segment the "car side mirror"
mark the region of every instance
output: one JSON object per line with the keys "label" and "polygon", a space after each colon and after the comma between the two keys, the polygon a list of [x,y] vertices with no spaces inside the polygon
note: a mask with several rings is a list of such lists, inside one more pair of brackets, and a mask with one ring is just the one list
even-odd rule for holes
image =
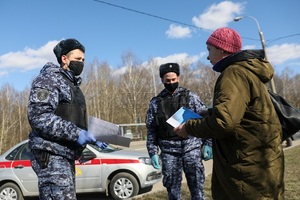
{"label": "car side mirror", "polygon": [[93,152],[89,151],[83,151],[79,159],[79,163],[81,164],[88,161],[93,159],[97,157],[96,156]]}

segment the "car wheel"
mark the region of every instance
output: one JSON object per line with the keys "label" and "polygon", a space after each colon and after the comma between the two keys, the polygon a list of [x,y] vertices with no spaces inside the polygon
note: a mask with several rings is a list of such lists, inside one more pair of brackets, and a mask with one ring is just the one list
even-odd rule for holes
{"label": "car wheel", "polygon": [[23,196],[21,191],[17,185],[13,183],[7,183],[3,185],[0,188],[0,199],[15,200],[24,200]]}
{"label": "car wheel", "polygon": [[120,174],[116,174],[112,179],[109,185],[109,191],[112,197],[117,200],[130,198],[137,195],[139,191],[139,186],[137,181],[135,177],[130,174],[126,173],[118,173]]}

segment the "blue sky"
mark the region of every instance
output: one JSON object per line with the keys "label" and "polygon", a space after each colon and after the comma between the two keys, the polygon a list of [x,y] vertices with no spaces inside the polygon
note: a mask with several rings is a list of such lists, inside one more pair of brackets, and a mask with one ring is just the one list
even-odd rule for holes
{"label": "blue sky", "polygon": [[[273,64],[276,73],[280,74],[284,68],[289,68],[295,74],[300,74],[300,27],[298,22],[300,16],[298,0],[275,1],[259,0],[232,1],[194,0],[105,0],[101,1],[93,0],[32,0],[28,1],[20,0],[1,0],[0,5],[0,25],[1,29],[0,44],[0,88],[5,84],[9,84],[18,90],[22,90],[30,85],[32,79],[37,75],[44,64],[49,61],[57,63],[52,49],[61,39],[76,38],[86,47],[86,63],[91,63],[95,58],[101,62],[105,61],[114,68],[122,68],[122,55],[129,51],[133,52],[141,63],[145,63],[151,58],[156,59],[158,64],[166,62],[179,62],[184,59],[189,59],[193,62],[201,62],[208,64],[207,58],[206,41],[212,31],[220,27],[231,27],[239,32],[243,40],[243,49],[254,48],[261,48],[261,44],[256,23],[250,16],[255,17],[258,21],[266,41],[268,59]],[[232,21],[236,16],[244,16],[244,18],[237,22]]]}

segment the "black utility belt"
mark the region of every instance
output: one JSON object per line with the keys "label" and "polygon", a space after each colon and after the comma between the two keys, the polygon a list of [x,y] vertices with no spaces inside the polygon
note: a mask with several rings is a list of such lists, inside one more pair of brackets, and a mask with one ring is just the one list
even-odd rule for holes
{"label": "black utility belt", "polygon": [[161,137],[160,139],[164,140],[175,141],[183,141],[189,139],[187,138],[180,138],[182,137],[178,138],[180,137],[169,138],[165,138]]}

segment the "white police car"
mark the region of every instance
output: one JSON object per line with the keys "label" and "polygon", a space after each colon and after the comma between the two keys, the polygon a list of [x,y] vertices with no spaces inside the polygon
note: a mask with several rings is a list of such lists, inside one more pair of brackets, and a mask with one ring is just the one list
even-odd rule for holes
{"label": "white police car", "polygon": [[[113,199],[128,199],[138,194],[142,191],[151,191],[154,184],[161,180],[161,170],[157,170],[152,167],[150,159],[146,153],[114,147],[110,145],[107,149],[102,150],[96,146],[92,145],[87,145],[80,159],[76,163],[76,189],[77,193],[104,192],[108,193]],[[28,146],[28,139],[16,145],[0,156],[0,199],[9,199],[22,200],[26,197],[34,196],[38,196],[38,190],[37,177],[31,166],[30,159],[30,150]]]}

